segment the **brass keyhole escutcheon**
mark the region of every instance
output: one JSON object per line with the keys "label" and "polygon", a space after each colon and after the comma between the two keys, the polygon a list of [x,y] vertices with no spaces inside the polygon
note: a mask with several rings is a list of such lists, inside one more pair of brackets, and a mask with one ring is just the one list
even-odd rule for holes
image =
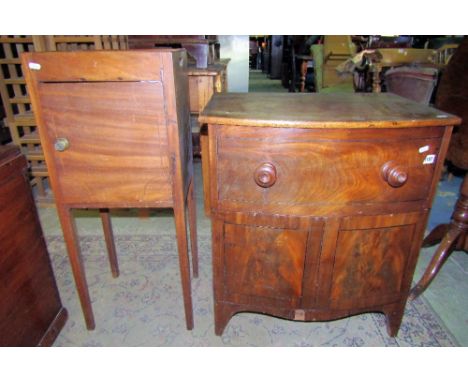
{"label": "brass keyhole escutcheon", "polygon": [[68,139],[66,138],[57,138],[54,144],[54,147],[56,151],[62,152],[69,148],[70,145]]}

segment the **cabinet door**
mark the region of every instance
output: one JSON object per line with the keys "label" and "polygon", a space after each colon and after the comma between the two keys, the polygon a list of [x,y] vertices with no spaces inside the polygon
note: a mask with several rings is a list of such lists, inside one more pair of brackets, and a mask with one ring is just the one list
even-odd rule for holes
{"label": "cabinet door", "polygon": [[223,299],[231,302],[250,305],[284,308],[293,308],[299,306],[302,293],[302,285],[309,232],[305,230],[300,230],[231,224],[224,224],[223,284],[224,294]]}
{"label": "cabinet door", "polygon": [[[40,83],[38,89],[41,101],[41,112],[43,124],[41,139],[45,148],[49,153],[46,157],[57,187],[62,194],[62,201],[70,204],[89,203],[93,204],[112,203],[127,203],[133,205],[140,203],[150,203],[156,200],[160,201],[171,200],[172,190],[169,166],[164,95],[161,82],[90,82]],[[62,151],[56,151],[54,144],[59,138],[68,140],[68,147]]]}
{"label": "cabinet door", "polygon": [[423,224],[425,220],[426,213],[410,213],[404,214],[344,218],[341,223],[337,239],[331,282],[330,297],[330,307],[334,309],[343,309],[362,308],[397,302],[407,290],[412,276],[416,258],[419,251]]}

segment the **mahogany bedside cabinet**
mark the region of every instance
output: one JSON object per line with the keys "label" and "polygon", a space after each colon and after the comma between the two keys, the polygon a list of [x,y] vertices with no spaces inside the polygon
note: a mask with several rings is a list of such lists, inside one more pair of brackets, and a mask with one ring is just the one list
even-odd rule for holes
{"label": "mahogany bedside cabinet", "polygon": [[0,346],[51,346],[66,322],[67,312],[62,305],[50,261],[29,182],[27,171],[27,161],[16,146],[0,146]]}
{"label": "mahogany bedside cabinet", "polygon": [[208,124],[208,152],[201,155],[208,160],[209,174],[207,196],[212,223],[215,318],[215,333],[220,336],[233,314],[244,311],[263,313],[299,321],[330,320],[365,312],[382,312],[386,315],[388,334],[395,337],[400,326],[429,212],[454,124],[460,123],[460,118],[388,93],[327,94],[216,93],[200,116],[200,122]]}
{"label": "mahogany bedside cabinet", "polygon": [[190,228],[193,275],[197,277],[198,269],[191,133],[189,125],[188,81],[186,71],[186,50],[167,49],[161,50],[27,53],[22,55],[22,63],[36,116],[42,145],[50,175],[51,184],[87,328],[93,329],[95,324],[74,221],[71,210],[75,208],[94,208],[100,211],[113,276],[117,277],[119,273],[109,212],[109,208],[172,208],[174,212],[187,329],[193,329],[190,267],[186,221],[186,206],[188,210]]}

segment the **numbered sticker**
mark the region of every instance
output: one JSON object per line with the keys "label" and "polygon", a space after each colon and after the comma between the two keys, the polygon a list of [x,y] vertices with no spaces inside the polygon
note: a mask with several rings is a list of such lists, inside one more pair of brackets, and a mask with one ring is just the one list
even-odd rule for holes
{"label": "numbered sticker", "polygon": [[426,156],[423,162],[423,164],[433,164],[435,161],[436,155],[432,154]]}
{"label": "numbered sticker", "polygon": [[41,69],[41,65],[38,63],[30,62],[29,61],[28,66],[31,70],[39,70]]}
{"label": "numbered sticker", "polygon": [[419,153],[423,153],[429,150],[429,146],[427,145],[419,148]]}

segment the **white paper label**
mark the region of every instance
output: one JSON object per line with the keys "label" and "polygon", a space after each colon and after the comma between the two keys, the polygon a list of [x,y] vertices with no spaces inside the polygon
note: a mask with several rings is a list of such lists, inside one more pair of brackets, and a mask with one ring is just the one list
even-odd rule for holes
{"label": "white paper label", "polygon": [[419,153],[423,153],[429,150],[429,146],[427,145],[419,148]]}
{"label": "white paper label", "polygon": [[28,65],[30,69],[35,70],[39,70],[41,69],[41,65],[39,63],[29,62]]}
{"label": "white paper label", "polygon": [[427,155],[423,162],[423,164],[431,164],[435,162],[436,155],[432,154],[428,155]]}

